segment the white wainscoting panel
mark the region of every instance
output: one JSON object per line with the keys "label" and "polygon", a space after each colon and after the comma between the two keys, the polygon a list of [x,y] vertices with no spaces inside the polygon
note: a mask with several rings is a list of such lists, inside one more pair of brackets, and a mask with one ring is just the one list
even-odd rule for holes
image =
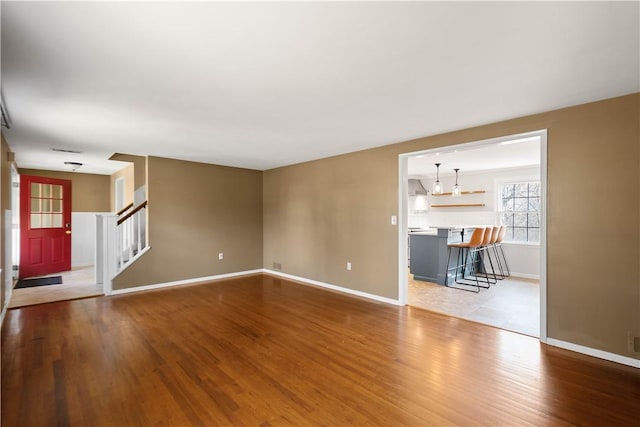
{"label": "white wainscoting panel", "polygon": [[95,251],[96,243],[96,215],[102,212],[72,212],[72,267],[88,266],[95,265],[95,259],[96,255]]}

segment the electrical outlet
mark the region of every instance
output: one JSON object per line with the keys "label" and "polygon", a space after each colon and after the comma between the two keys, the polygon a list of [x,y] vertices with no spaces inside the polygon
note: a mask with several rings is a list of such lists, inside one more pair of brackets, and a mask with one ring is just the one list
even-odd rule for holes
{"label": "electrical outlet", "polygon": [[398,216],[395,215],[391,216],[391,225],[397,225],[397,217]]}
{"label": "electrical outlet", "polygon": [[218,255],[218,260],[223,260],[224,256],[224,255],[221,251]]}
{"label": "electrical outlet", "polygon": [[273,262],[273,269],[279,271],[283,268],[282,267],[281,263]]}
{"label": "electrical outlet", "polygon": [[347,267],[346,265],[347,270],[352,270],[352,266],[351,262],[347,262]]}

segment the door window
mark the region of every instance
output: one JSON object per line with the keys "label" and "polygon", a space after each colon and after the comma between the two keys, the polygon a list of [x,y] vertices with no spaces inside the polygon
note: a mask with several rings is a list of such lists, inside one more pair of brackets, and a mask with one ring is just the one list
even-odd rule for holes
{"label": "door window", "polygon": [[63,205],[62,201],[63,195],[63,190],[62,185],[38,183],[32,182],[30,188],[30,229],[45,228],[63,228]]}

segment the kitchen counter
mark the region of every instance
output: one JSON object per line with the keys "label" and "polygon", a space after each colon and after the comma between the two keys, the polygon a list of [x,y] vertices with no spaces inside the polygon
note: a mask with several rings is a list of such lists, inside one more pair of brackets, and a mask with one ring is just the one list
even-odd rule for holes
{"label": "kitchen counter", "polygon": [[[456,226],[434,227],[433,229],[414,231],[409,233],[410,259],[410,271],[414,276],[415,280],[427,281],[444,285],[447,273],[447,269],[456,265],[457,259],[457,252],[453,251],[449,265],[447,265],[448,253],[448,244],[461,242],[464,236],[470,236],[473,229],[477,228],[477,225],[467,226]],[[453,277],[454,273],[452,270],[449,277]]]}
{"label": "kitchen counter", "polygon": [[431,230],[428,230],[412,231],[409,232],[410,235],[437,235],[437,230],[435,229]]}

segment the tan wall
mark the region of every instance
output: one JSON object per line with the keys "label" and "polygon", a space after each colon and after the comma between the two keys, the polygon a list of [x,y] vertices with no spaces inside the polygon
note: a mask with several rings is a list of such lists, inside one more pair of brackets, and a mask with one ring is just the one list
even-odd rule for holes
{"label": "tan wall", "polygon": [[[147,165],[148,227],[150,251],[113,280],[113,289],[118,289],[262,268],[262,172],[258,171],[153,157],[149,157]],[[218,252],[224,252],[224,260],[218,261]]]}
{"label": "tan wall", "polygon": [[[390,298],[397,298],[397,250],[398,229],[390,224],[390,217],[397,214],[397,164],[391,164],[390,159],[397,161],[397,148],[385,147],[267,171],[264,174],[264,267],[272,269],[274,262],[281,263],[284,272]],[[353,271],[346,271],[346,262],[352,262]]]}
{"label": "tan wall", "polygon": [[119,171],[110,176],[110,207],[111,212],[116,212],[115,203],[115,182],[117,178],[123,177],[125,181],[125,185],[124,204],[125,206],[134,201],[134,172],[135,168],[133,164],[127,166]]}
{"label": "tan wall", "polygon": [[110,157],[110,160],[115,160],[133,163],[134,169],[133,168],[134,176],[133,185],[134,191],[138,189],[146,184],[146,156],[142,156],[132,155],[126,154],[116,153]]}
{"label": "tan wall", "polygon": [[2,134],[1,138],[0,161],[0,247],[0,267],[2,270],[2,274],[0,274],[0,310],[4,307],[5,301],[5,294],[6,290],[5,281],[6,275],[10,275],[11,265],[6,265],[5,260],[5,217],[4,212],[11,209],[11,163],[8,157],[10,149]]}
{"label": "tan wall", "polygon": [[[398,215],[398,154],[548,128],[548,337],[631,357],[628,351],[627,333],[640,334],[640,93],[455,132],[272,170],[264,172],[264,267],[272,269],[274,261],[280,263],[284,272],[394,299],[398,298],[398,229],[390,224],[390,215]],[[346,271],[346,261],[353,262],[353,271]]]}
{"label": "tan wall", "polygon": [[106,175],[90,174],[74,172],[68,172],[28,169],[20,169],[18,170],[21,175],[30,175],[48,177],[59,179],[72,180],[72,212],[110,212],[110,177]]}

